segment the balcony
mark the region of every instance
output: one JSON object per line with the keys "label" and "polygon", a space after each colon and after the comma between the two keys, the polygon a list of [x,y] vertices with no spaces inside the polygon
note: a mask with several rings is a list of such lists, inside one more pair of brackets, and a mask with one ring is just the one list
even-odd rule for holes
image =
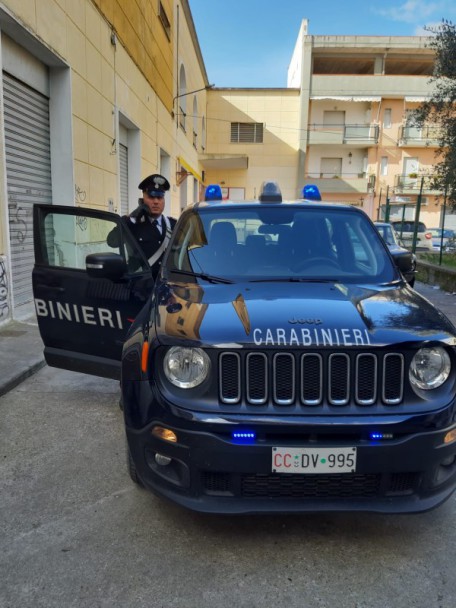
{"label": "balcony", "polygon": [[401,126],[399,132],[398,141],[398,145],[402,147],[410,146],[411,147],[426,147],[428,146],[439,147],[439,138],[441,137],[442,131],[440,127],[433,125],[435,126],[427,126],[420,128],[413,126]]}
{"label": "balcony", "polygon": [[415,96],[428,98],[435,90],[436,85],[430,85],[428,76],[380,75],[351,75],[341,74],[339,75],[313,75],[310,94],[313,97],[328,97],[326,98],[345,96],[367,96],[378,95],[386,98],[411,97]]}
{"label": "balcony", "polygon": [[348,144],[352,146],[363,146],[374,145],[378,143],[379,131],[379,126],[374,124],[364,125],[354,124],[332,125],[317,124],[313,123],[308,125],[309,135],[309,144],[328,144],[332,145],[341,144]]}
{"label": "balcony", "polygon": [[316,184],[322,193],[355,194],[367,194],[369,190],[370,181],[366,173],[350,173],[344,172],[339,175],[335,175],[328,173],[321,173],[311,172],[306,175],[306,183]]}
{"label": "balcony", "polygon": [[422,193],[436,195],[441,194],[441,190],[438,190],[432,187],[432,175],[427,175],[411,174],[413,173],[407,175],[399,174],[395,176],[394,187],[395,193],[406,194],[419,194],[422,180],[424,177]]}

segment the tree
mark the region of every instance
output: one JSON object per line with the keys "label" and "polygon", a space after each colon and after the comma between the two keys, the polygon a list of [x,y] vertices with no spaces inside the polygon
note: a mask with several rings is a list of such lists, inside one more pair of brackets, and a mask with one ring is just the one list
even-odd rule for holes
{"label": "tree", "polygon": [[433,75],[430,81],[435,87],[434,91],[430,99],[422,103],[414,113],[414,123],[419,127],[431,124],[438,126],[438,141],[439,147],[436,153],[436,163],[431,187],[443,191],[447,190],[447,202],[456,210],[456,25],[449,21],[444,20],[437,26],[429,26],[424,29],[432,34],[428,46],[435,51],[435,61]]}

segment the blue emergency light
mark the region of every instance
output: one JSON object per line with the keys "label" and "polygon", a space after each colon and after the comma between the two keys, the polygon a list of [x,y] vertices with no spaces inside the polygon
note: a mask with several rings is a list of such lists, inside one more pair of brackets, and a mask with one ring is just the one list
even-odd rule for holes
{"label": "blue emergency light", "polygon": [[276,181],[264,181],[261,186],[259,198],[259,202],[282,202],[282,196],[280,188]]}
{"label": "blue emergency light", "polygon": [[222,193],[221,188],[219,185],[215,184],[210,184],[212,185],[207,186],[205,193],[205,201],[215,201],[222,200]]}
{"label": "blue emergency light", "polygon": [[321,201],[321,195],[319,190],[317,186],[316,185],[308,184],[309,185],[305,185],[302,191],[302,195],[303,199],[314,201]]}

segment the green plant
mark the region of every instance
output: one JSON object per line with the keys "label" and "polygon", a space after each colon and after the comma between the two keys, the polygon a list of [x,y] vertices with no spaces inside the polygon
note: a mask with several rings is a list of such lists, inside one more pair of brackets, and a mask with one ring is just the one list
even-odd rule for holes
{"label": "green plant", "polygon": [[[441,266],[452,269],[456,269],[456,253],[452,252],[453,253],[443,253],[442,258],[442,262]],[[439,265],[440,261],[440,253],[419,253],[419,259],[427,262],[432,264]]]}

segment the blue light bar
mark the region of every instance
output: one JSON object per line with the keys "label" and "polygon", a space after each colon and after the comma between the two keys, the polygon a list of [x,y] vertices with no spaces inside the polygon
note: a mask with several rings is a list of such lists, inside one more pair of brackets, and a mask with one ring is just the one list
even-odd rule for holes
{"label": "blue light bar", "polygon": [[370,433],[370,439],[373,440],[393,439],[393,434],[389,433],[378,433],[372,432],[374,433]]}
{"label": "blue light bar", "polygon": [[242,443],[254,443],[256,440],[256,433],[251,431],[233,431],[231,435],[232,437],[233,442]]}

